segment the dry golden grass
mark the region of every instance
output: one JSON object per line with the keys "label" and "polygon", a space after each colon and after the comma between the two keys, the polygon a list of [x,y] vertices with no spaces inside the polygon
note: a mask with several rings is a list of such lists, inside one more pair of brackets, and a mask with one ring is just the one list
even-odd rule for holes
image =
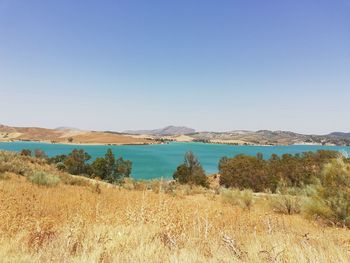
{"label": "dry golden grass", "polygon": [[[142,182],[127,181],[123,188],[58,171],[55,167],[49,165],[43,160],[22,156],[7,152],[0,152],[0,262],[235,262],[349,262],[350,254],[350,229],[325,226],[318,222],[306,219],[301,215],[286,215],[275,213],[271,210],[269,195],[255,195],[252,205],[246,207],[222,194],[215,191],[186,186],[179,187],[164,181]],[[36,170],[60,177],[60,184],[49,187],[32,183],[28,179]]]}
{"label": "dry golden grass", "polygon": [[269,207],[267,200],[263,198],[256,199],[250,211],[221,201],[221,196],[209,193],[191,194],[178,191],[173,194],[166,194],[161,191],[144,190],[140,191],[107,186],[101,183],[89,183],[85,185],[68,185],[61,182],[56,188],[33,185],[25,177],[10,174],[10,179],[0,181],[0,262],[338,262],[349,262],[350,254],[350,231],[344,228],[326,227],[303,218],[301,215],[283,215],[273,213]]}

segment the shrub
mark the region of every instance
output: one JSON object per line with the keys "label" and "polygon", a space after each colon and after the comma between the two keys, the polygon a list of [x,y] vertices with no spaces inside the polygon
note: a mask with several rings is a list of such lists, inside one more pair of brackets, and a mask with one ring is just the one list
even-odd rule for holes
{"label": "shrub", "polygon": [[27,149],[22,149],[20,153],[20,155],[27,156],[31,156],[32,154],[31,150]]}
{"label": "shrub", "polygon": [[63,164],[65,163],[59,162],[56,164],[56,167],[57,169],[62,171],[66,169],[65,165]]}
{"label": "shrub", "polygon": [[184,163],[178,166],[176,171],[174,172],[173,177],[173,178],[181,184],[198,185],[205,187],[208,187],[208,179],[206,175],[205,174],[204,170],[198,160],[192,152],[189,152],[185,154]]}
{"label": "shrub", "polygon": [[332,217],[332,211],[327,205],[325,201],[321,199],[316,197],[311,197],[313,198],[309,198],[304,202],[303,207],[304,212],[305,210],[306,215],[314,217],[320,217],[324,219],[331,219]]}
{"label": "shrub", "polygon": [[301,212],[301,201],[300,197],[296,196],[286,195],[278,195],[274,197],[273,197],[270,204],[274,211],[275,211],[279,213],[291,215],[292,214],[297,214]]}
{"label": "shrub", "polygon": [[281,186],[276,189],[276,192],[279,194],[285,195],[300,196],[311,196],[315,194],[317,190],[316,189],[315,185],[307,185],[303,187],[285,187]]}
{"label": "shrub", "polygon": [[239,206],[245,209],[245,208],[250,209],[253,204],[253,194],[251,190],[245,190],[241,191],[237,189],[221,189],[220,193],[222,200],[224,203],[228,203],[232,205]]}
{"label": "shrub", "polygon": [[319,184],[316,193],[312,196],[308,205],[306,205],[305,210],[309,215],[316,215],[333,222],[348,226],[350,226],[350,164],[346,163],[343,159],[339,158],[340,159],[335,159],[325,165],[322,171]]}
{"label": "shrub", "polygon": [[36,171],[38,172],[34,172],[30,177],[29,175],[28,180],[34,184],[46,186],[56,186],[60,181],[59,177],[55,175],[48,173],[40,171]]}
{"label": "shrub", "polygon": [[31,169],[25,161],[28,160],[29,157],[19,155],[18,153],[2,151],[0,151],[0,173],[10,172],[13,173],[20,175],[26,176],[30,174],[31,174],[32,170]]}

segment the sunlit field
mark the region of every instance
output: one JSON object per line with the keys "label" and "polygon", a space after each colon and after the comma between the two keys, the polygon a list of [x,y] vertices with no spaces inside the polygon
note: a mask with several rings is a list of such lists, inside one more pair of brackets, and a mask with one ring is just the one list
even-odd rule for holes
{"label": "sunlit field", "polygon": [[[278,213],[271,206],[271,195],[254,194],[252,199],[247,201],[241,197],[241,202],[230,200],[227,193],[196,187],[171,185],[167,182],[159,182],[138,183],[128,180],[122,187],[80,177],[74,177],[36,159],[12,155],[13,172],[1,172],[0,189],[0,257],[2,262],[349,262],[350,254],[350,229],[330,225],[316,218],[307,218],[303,213],[290,215]],[[39,185],[26,176],[18,175],[26,169],[32,169],[44,171],[60,178],[58,183]]]}

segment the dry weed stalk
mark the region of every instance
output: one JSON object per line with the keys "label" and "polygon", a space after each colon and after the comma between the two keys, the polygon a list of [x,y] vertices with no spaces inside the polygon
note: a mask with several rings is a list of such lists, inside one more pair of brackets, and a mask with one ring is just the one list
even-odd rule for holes
{"label": "dry weed stalk", "polygon": [[[266,262],[333,262],[346,263],[350,257],[350,231],[346,229],[326,226],[322,227],[319,222],[309,221],[299,214],[289,215],[272,213],[268,200],[256,198],[250,210],[221,201],[221,197],[213,198],[207,193],[187,192],[176,188],[175,193],[167,194],[163,187],[157,186],[157,193],[142,187],[143,190],[127,190],[120,187],[111,187],[99,182],[100,191],[93,191],[93,184],[70,184],[68,179],[61,179],[61,183],[54,188],[39,187],[30,183],[22,176],[10,173],[10,180],[0,180],[0,258],[4,258],[11,262],[171,262]],[[41,164],[32,164],[35,169],[39,169]],[[54,173],[51,167],[44,168]]]}

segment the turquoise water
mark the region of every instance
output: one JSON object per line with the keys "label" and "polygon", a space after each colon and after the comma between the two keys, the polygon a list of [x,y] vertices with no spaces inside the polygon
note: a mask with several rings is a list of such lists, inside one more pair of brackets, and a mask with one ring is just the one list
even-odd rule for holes
{"label": "turquoise water", "polygon": [[0,144],[0,149],[15,151],[19,151],[25,148],[33,150],[36,149],[42,149],[50,156],[69,153],[72,149],[77,148],[86,150],[94,159],[99,156],[103,156],[108,148],[112,148],[116,156],[121,156],[132,161],[133,165],[132,176],[137,179],[167,178],[171,178],[173,173],[176,168],[183,160],[184,154],[188,151],[193,151],[201,163],[208,174],[217,172],[217,165],[220,158],[224,156],[232,157],[238,154],[256,155],[259,152],[263,153],[264,158],[269,158],[271,154],[275,153],[281,155],[285,153],[289,153],[293,154],[308,151],[315,151],[319,149],[327,149],[331,150],[344,151],[350,154],[350,147],[330,146],[314,146],[304,145],[282,146],[237,146],[217,144],[191,143],[175,143],[156,145],[145,145],[139,146],[125,145],[127,146],[81,145],[51,144],[31,142],[6,142]]}

